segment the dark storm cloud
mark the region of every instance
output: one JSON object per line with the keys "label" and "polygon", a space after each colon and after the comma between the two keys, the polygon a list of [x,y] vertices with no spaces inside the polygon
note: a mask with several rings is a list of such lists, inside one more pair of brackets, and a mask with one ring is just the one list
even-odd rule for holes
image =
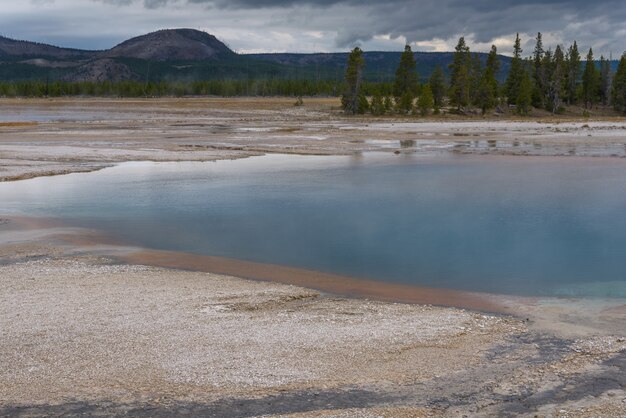
{"label": "dark storm cloud", "polygon": [[[621,48],[620,43],[615,41],[615,34],[623,30],[626,17],[626,4],[621,0],[608,0],[591,2],[587,0],[554,0],[550,1],[532,0],[525,1],[511,0],[427,0],[423,1],[405,0],[299,0],[186,0],[190,3],[203,4],[214,8],[248,10],[270,9],[289,11],[307,9],[308,13],[324,15],[330,11],[334,13],[344,13],[338,27],[330,27],[312,16],[309,21],[298,21],[305,26],[295,26],[305,29],[335,30],[336,34],[334,41],[337,47],[348,47],[353,44],[368,41],[377,36],[388,35],[392,38],[405,37],[408,42],[428,41],[436,38],[445,39],[460,35],[472,35],[475,42],[488,43],[499,37],[508,36],[516,32],[531,34],[538,32],[551,33],[556,42],[582,39],[584,44],[597,44],[603,47]],[[160,0],[161,4],[169,0]],[[317,28],[311,27],[314,22]]]}
{"label": "dark storm cloud", "polygon": [[[504,52],[510,51],[513,37],[520,31],[526,53],[531,52],[536,32],[543,32],[545,46],[554,46],[558,43],[569,45],[575,38],[583,49],[593,46],[597,53],[621,53],[625,47],[622,41],[626,36],[626,4],[621,0],[601,0],[593,2],[586,0],[386,0],[96,0],[31,0],[28,6],[14,6],[23,9],[22,15],[0,14],[0,27],[25,33],[29,28],[23,23],[39,19],[47,26],[56,26],[56,39],[67,39],[73,35],[77,38],[105,36],[122,40],[126,37],[165,27],[193,27],[212,32],[239,50],[294,51],[319,51],[344,50],[357,44],[366,49],[400,49],[405,41],[422,50],[451,50],[459,36],[466,36],[473,50],[487,50],[493,42]],[[84,34],[76,31],[81,25],[85,26]],[[85,13],[83,18],[78,17],[81,10]]]}

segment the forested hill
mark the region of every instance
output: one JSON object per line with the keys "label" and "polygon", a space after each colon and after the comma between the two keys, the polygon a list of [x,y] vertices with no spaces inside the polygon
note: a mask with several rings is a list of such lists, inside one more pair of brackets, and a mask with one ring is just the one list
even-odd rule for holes
{"label": "forested hill", "polygon": [[[174,29],[154,32],[127,40],[108,50],[100,51],[87,51],[64,48],[43,44],[0,37],[0,81],[22,81],[27,80],[80,82],[84,81],[99,82],[108,81],[117,82],[126,80],[184,82],[227,79],[242,80],[259,79],[342,80],[348,53],[324,53],[302,54],[291,53],[271,54],[237,54],[216,38],[208,33],[191,29]],[[365,79],[369,81],[392,81],[402,52],[365,52]],[[417,70],[421,78],[427,78],[438,63],[446,71],[452,60],[452,53],[436,53],[416,52]],[[502,68],[498,78],[504,79],[508,70],[510,58],[501,56]],[[479,54],[484,59],[487,54]]]}
{"label": "forested hill", "polygon": [[[277,63],[292,67],[306,68],[310,72],[330,73],[339,78],[343,76],[349,53],[315,53],[309,54],[287,53],[276,53],[274,54],[250,54],[245,56],[258,60]],[[394,80],[396,70],[400,61],[401,52],[394,52],[375,51],[362,53],[365,60],[364,76],[367,81],[382,81],[386,82]],[[438,64],[446,72],[453,59],[453,52],[415,52],[414,56],[416,60],[418,76],[424,80],[428,78]],[[506,56],[499,56],[501,64],[501,70],[497,77],[504,81],[509,70],[511,58]],[[487,53],[477,53],[483,62],[487,58]]]}
{"label": "forested hill", "polygon": [[[17,82],[21,81],[116,82],[131,80],[143,82],[188,82],[223,80],[247,81],[254,80],[307,80],[312,82],[327,81],[337,82],[343,79],[348,53],[315,53],[237,54],[215,37],[205,32],[189,29],[168,29],[151,33],[130,39],[108,50],[100,51],[89,51],[64,48],[43,44],[0,37],[0,81]],[[394,52],[364,52],[365,63],[364,76],[366,81],[379,82],[393,81],[402,51]],[[447,73],[453,58],[453,52],[415,52],[418,73],[422,82],[429,77],[437,64]],[[502,82],[509,72],[511,57],[499,56],[501,68],[496,77]],[[478,53],[484,63],[487,54]]]}
{"label": "forested hill", "polygon": [[5,60],[12,58],[19,59],[45,59],[49,58],[55,60],[69,59],[74,60],[88,59],[94,57],[98,52],[59,47],[35,42],[16,40],[0,36],[0,59]]}

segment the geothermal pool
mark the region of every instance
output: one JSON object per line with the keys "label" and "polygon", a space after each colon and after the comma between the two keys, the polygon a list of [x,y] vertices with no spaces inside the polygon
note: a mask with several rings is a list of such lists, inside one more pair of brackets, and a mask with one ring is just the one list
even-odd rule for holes
{"label": "geothermal pool", "polygon": [[122,164],[96,172],[41,178],[0,184],[0,213],[55,218],[71,225],[95,228],[132,245],[283,265],[390,282],[473,291],[538,296],[626,297],[626,162],[620,159],[582,158],[467,156],[451,154],[429,155],[375,153],[355,156],[309,156],[271,155],[231,161],[166,163],[139,162]]}

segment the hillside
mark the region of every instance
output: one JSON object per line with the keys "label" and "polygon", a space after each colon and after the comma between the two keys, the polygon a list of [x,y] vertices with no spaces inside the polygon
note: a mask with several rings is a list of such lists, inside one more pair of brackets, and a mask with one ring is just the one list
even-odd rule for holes
{"label": "hillside", "polygon": [[[230,79],[235,80],[287,79],[314,80],[342,80],[348,53],[313,53],[237,54],[215,37],[205,32],[191,29],[169,29],[154,32],[127,40],[108,50],[100,51],[86,51],[0,37],[0,81],[21,81],[30,80],[51,81],[58,80],[74,82],[91,81],[121,81],[125,80],[183,82]],[[374,52],[364,52],[365,63],[365,81],[392,81],[402,52]],[[415,52],[418,73],[422,81],[426,80],[438,64],[446,73],[454,53]],[[510,66],[510,57],[500,56],[502,67],[497,78],[504,81]],[[478,53],[482,60],[486,59],[486,54]]]}
{"label": "hillside", "polygon": [[[341,77],[345,68],[348,53],[318,53],[312,54],[279,53],[275,54],[251,54],[246,56],[254,59],[279,63],[284,65],[315,69],[322,69],[328,73]],[[366,63],[364,72],[366,80],[375,81],[392,81],[395,76],[395,71],[400,61],[401,52],[371,51],[363,54]],[[453,52],[447,52],[437,53],[433,52],[415,52],[414,54],[417,64],[417,71],[422,80],[427,79],[438,64],[446,73],[449,65],[453,59]],[[511,58],[506,56],[500,56],[502,67],[500,73],[500,78],[504,79],[509,70]],[[482,61],[486,60],[487,54],[483,53],[478,53]]]}
{"label": "hillside", "polygon": [[0,60],[13,59],[24,59],[31,58],[61,60],[77,60],[93,58],[99,52],[57,47],[50,45],[27,41],[15,40],[0,36]]}
{"label": "hillside", "polygon": [[50,81],[58,80],[72,82],[95,81],[93,82],[130,80],[147,81],[190,81],[224,79],[283,78],[308,77],[310,74],[299,69],[273,62],[260,61],[236,54],[215,37],[205,32],[189,29],[169,29],[151,33],[127,40],[108,50],[100,51],[88,51],[64,48],[32,42],[0,38],[0,81],[25,81],[29,80]]}
{"label": "hillside", "polygon": [[105,57],[122,57],[156,61],[198,61],[223,58],[230,58],[234,56],[234,52],[212,35],[200,31],[189,29],[178,29],[176,30],[162,30],[130,39],[101,54]]}

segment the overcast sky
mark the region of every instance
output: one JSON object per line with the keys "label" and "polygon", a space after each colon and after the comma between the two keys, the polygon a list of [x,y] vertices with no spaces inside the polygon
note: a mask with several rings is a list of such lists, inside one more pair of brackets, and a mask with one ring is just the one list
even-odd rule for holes
{"label": "overcast sky", "polygon": [[546,47],[578,41],[581,51],[593,46],[596,55],[613,53],[616,58],[626,49],[626,2],[622,0],[422,0],[310,0],[306,1],[288,0],[0,0],[0,34],[7,37],[44,42],[62,46],[91,49],[107,49],[128,38],[160,29],[188,27],[203,30],[215,35],[237,52],[320,52],[345,51],[357,45],[366,50],[401,50],[408,41],[416,51],[448,51],[453,49],[459,36],[466,36],[472,51],[487,51],[491,44],[496,44],[500,52],[509,54],[516,31],[521,33],[525,54],[531,54],[537,30],[543,33]]}

